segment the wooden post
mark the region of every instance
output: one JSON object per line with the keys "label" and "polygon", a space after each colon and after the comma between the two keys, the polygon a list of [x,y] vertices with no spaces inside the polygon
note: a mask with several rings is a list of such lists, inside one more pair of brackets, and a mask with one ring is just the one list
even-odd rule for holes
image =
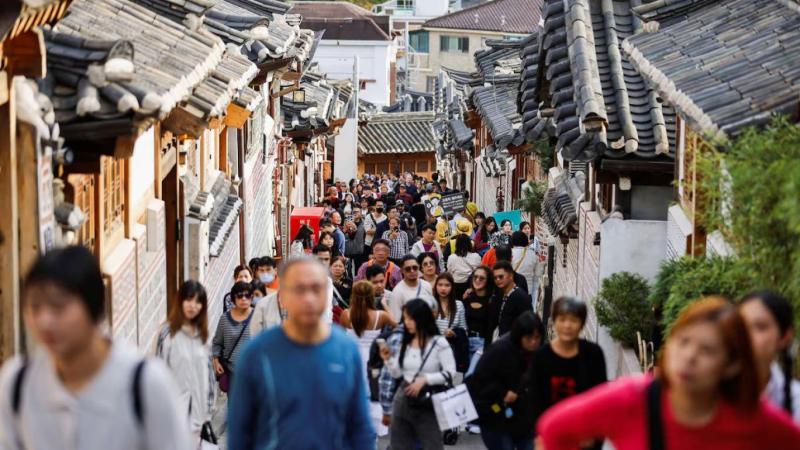
{"label": "wooden post", "polygon": [[37,133],[34,127],[30,124],[19,122],[16,127],[17,185],[19,233],[19,268],[20,274],[25,274],[33,264],[40,253],[38,207],[38,186],[36,145]]}
{"label": "wooden post", "polygon": [[4,89],[8,86],[8,101],[0,106],[0,211],[4,212],[0,216],[0,313],[0,360],[6,359],[20,350],[19,328],[20,316],[18,299],[20,294],[19,250],[19,233],[17,187],[17,164],[15,131],[16,127],[16,117],[13,81],[8,79],[5,72],[0,72],[0,79]]}

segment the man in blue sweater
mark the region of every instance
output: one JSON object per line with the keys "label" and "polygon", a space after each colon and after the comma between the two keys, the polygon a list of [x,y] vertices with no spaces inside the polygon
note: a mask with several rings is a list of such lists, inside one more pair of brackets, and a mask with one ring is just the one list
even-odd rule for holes
{"label": "man in blue sweater", "polygon": [[313,258],[303,256],[286,262],[281,268],[279,276],[281,282],[279,298],[287,315],[281,326],[267,331],[250,341],[240,357],[233,383],[229,405],[228,448],[232,450],[314,449],[373,450],[376,444],[376,437],[370,420],[364,371],[356,342],[341,330],[320,320],[329,304],[326,297],[328,272],[324,266]]}

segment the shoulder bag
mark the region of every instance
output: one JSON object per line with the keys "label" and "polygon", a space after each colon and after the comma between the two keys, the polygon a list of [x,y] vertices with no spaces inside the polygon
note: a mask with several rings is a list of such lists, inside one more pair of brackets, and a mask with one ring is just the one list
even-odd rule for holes
{"label": "shoulder bag", "polygon": [[[446,379],[446,383],[442,385],[430,385],[426,384],[420,391],[416,397],[406,396],[408,406],[415,408],[424,408],[431,409],[433,408],[432,399],[433,395],[448,390],[453,384],[452,379],[449,373],[442,372]],[[428,358],[435,348],[437,341],[433,340],[430,348],[426,353],[423,358],[419,369],[413,378],[415,380],[421,373]]]}
{"label": "shoulder bag", "polygon": [[218,384],[221,391],[226,393],[230,390],[232,372],[229,368],[230,360],[238,345],[244,333],[247,329],[253,315],[252,311],[250,315],[245,321],[242,328],[227,357],[220,361],[224,369],[224,373],[218,378]]}

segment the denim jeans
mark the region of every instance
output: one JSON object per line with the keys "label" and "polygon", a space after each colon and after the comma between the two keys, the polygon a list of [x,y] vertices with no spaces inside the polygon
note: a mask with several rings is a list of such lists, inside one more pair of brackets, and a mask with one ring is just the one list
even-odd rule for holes
{"label": "denim jeans", "polygon": [[470,364],[468,370],[465,375],[465,378],[471,375],[474,371],[479,360],[482,355],[485,341],[483,337],[468,337],[469,342]]}
{"label": "denim jeans", "polygon": [[533,438],[529,436],[523,437],[516,437],[507,432],[493,429],[482,426],[481,429],[481,437],[488,450],[533,450]]}

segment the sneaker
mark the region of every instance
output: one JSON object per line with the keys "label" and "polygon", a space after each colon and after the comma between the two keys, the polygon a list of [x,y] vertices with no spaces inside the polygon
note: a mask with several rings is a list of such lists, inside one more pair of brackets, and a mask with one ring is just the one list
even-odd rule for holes
{"label": "sneaker", "polygon": [[480,428],[478,425],[468,424],[466,427],[467,432],[471,434],[478,435],[480,434]]}

